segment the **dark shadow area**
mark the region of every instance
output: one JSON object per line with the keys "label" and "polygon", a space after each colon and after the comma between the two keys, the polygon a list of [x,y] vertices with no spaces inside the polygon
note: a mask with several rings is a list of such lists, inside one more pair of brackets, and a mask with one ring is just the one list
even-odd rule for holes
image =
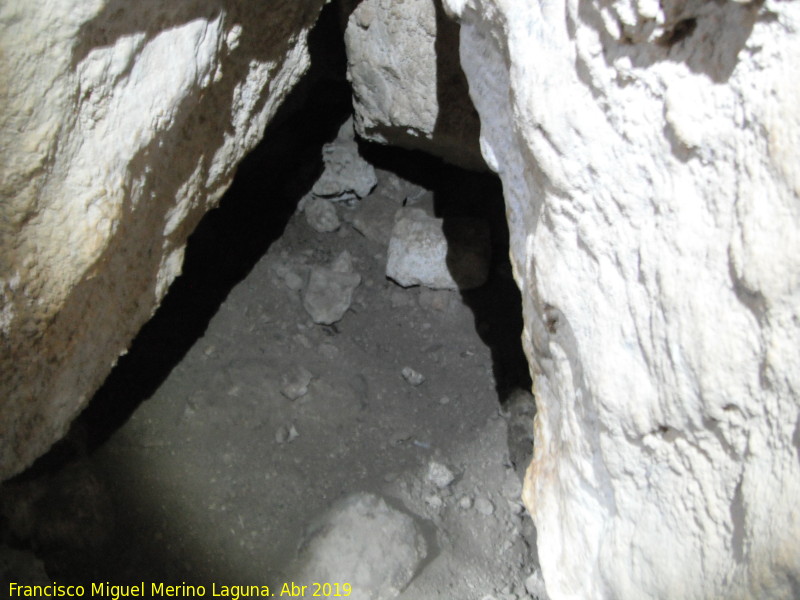
{"label": "dark shadow area", "polygon": [[393,171],[405,179],[433,191],[435,216],[444,219],[444,229],[447,236],[449,218],[468,217],[484,220],[489,226],[491,237],[491,263],[488,281],[479,288],[461,291],[462,300],[473,311],[476,329],[482,340],[491,350],[495,383],[500,402],[504,402],[515,389],[531,390],[531,382],[527,360],[522,349],[521,340],[523,324],[520,292],[513,278],[509,258],[509,236],[501,183],[495,175],[465,170],[421,152],[361,143],[361,154],[376,167]]}
{"label": "dark shadow area", "polygon": [[489,172],[481,156],[479,139],[480,131],[480,118],[469,97],[469,85],[461,67],[460,56],[460,25],[447,16],[440,0],[435,0],[436,28],[435,51],[437,75],[436,88],[437,104],[439,108],[433,136],[447,140],[455,137],[463,146],[461,154],[463,166]]}

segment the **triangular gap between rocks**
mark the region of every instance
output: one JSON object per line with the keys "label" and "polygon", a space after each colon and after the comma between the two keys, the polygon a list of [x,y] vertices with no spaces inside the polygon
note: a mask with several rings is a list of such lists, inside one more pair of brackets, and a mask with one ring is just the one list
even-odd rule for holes
{"label": "triangular gap between rocks", "polygon": [[[403,207],[422,209],[432,216],[442,220],[442,227],[448,243],[447,265],[452,277],[460,284],[466,279],[473,280],[458,290],[462,300],[473,312],[476,330],[485,344],[492,350],[493,374],[499,401],[503,406],[517,390],[531,390],[531,382],[528,365],[521,343],[523,325],[520,292],[513,278],[509,257],[509,239],[502,188],[499,178],[491,173],[466,170],[419,151],[403,149],[359,141],[360,151],[366,160],[378,168],[393,172],[408,181],[428,191],[417,197],[407,197]],[[468,264],[459,270],[459,263],[482,262],[482,257],[458,255],[461,250],[472,251],[474,246],[465,247],[465,236],[473,232],[469,226],[477,222],[484,224],[488,232],[490,248],[485,265]],[[485,282],[473,288],[468,284],[476,281],[471,269],[485,272]]]}
{"label": "triangular gap between rocks", "polygon": [[[377,168],[388,170],[427,191],[404,200],[404,209],[420,210],[442,221],[439,225],[431,224],[434,231],[440,227],[447,244],[446,268],[450,279],[459,285],[458,293],[462,301],[472,312],[476,331],[491,353],[493,382],[502,413],[508,420],[508,439],[509,457],[521,480],[532,456],[532,423],[536,410],[528,364],[521,345],[523,325],[520,293],[513,276],[509,253],[509,234],[501,182],[495,174],[464,169],[417,150],[408,150],[359,141],[360,153]],[[420,303],[435,307],[448,293],[420,286]],[[405,282],[425,279],[418,274],[407,273]]]}

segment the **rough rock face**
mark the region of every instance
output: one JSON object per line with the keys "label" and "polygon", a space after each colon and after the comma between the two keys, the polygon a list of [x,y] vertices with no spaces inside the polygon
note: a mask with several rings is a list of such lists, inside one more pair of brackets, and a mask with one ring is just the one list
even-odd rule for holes
{"label": "rough rock face", "polygon": [[459,63],[458,50],[458,26],[445,16],[439,0],[362,0],[350,15],[345,33],[348,62],[348,78],[353,86],[356,132],[365,139],[412,149],[420,149],[443,158],[449,162],[470,169],[485,170],[478,143],[480,124],[474,108],[469,100],[466,82]]}
{"label": "rough rock face", "polygon": [[800,114],[797,103],[800,79],[793,66],[800,57],[800,6],[794,3],[685,2],[533,2],[526,0],[446,0],[446,7],[461,20],[461,59],[482,124],[481,148],[487,163],[501,175],[507,202],[513,260],[524,303],[526,349],[531,362],[538,405],[534,462],[528,472],[525,499],[537,525],[540,560],[550,598],[796,598],[800,596],[800,268]]}
{"label": "rough rock face", "polygon": [[316,18],[323,0],[242,2],[199,0],[178,3],[94,1],[77,4],[63,0],[41,4],[13,0],[0,5],[0,37],[2,44],[0,123],[0,327],[0,480],[20,471],[56,439],[102,381],[110,367],[160,301],[181,267],[185,240],[204,212],[214,205],[228,185],[238,160],[259,140],[270,117],[308,65],[306,34]]}
{"label": "rough rock face", "polygon": [[488,225],[483,221],[467,218],[453,218],[446,221],[429,216],[422,208],[403,208],[398,211],[388,247],[386,271],[386,276],[404,287],[420,285],[435,289],[466,290],[477,288],[487,281],[489,273],[491,248]]}
{"label": "rough rock face", "polygon": [[[342,594],[357,600],[388,600],[397,596],[410,582],[428,553],[426,541],[413,517],[389,506],[383,498],[367,493],[357,493],[342,500],[325,515],[311,531],[302,555],[302,565],[293,579],[300,581],[346,581],[351,589],[344,589]],[[310,587],[303,598],[312,598],[314,591]]]}

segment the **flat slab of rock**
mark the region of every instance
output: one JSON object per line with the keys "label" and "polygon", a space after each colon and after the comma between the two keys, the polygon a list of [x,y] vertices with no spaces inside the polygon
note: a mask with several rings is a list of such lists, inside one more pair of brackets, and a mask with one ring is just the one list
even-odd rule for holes
{"label": "flat slab of rock", "polygon": [[430,216],[421,209],[407,208],[398,211],[389,245],[386,276],[404,287],[419,285],[435,289],[468,290],[484,285],[488,277],[491,250],[488,225],[480,220],[468,218],[452,218],[445,221]]}
{"label": "flat slab of rock", "polygon": [[382,498],[371,494],[362,493],[348,497],[332,509],[314,531],[304,553],[301,573],[296,579],[300,581],[335,582],[349,582],[352,586],[351,600],[384,600],[396,597],[408,584],[427,555],[427,545],[415,521],[410,515],[388,506]]}

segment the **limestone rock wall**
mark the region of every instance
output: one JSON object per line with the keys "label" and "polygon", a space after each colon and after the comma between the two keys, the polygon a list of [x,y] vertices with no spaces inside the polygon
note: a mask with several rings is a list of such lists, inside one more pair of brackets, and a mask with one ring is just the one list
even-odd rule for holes
{"label": "limestone rock wall", "polygon": [[60,0],[44,3],[9,0],[0,6],[0,263],[0,480],[20,471],[58,439],[154,309],[181,268],[185,240],[203,214],[214,205],[229,184],[237,161],[258,142],[270,117],[309,64],[305,35],[317,16],[323,0],[237,2],[222,0],[192,0],[185,2],[98,0],[78,3]]}
{"label": "limestone rock wall", "polygon": [[800,598],[800,171],[800,78],[795,67],[800,57],[800,4],[787,2],[613,1],[445,0],[448,10],[461,21],[461,59],[482,124],[481,146],[486,161],[502,177],[508,208],[513,260],[524,303],[526,350],[530,359],[538,405],[535,456],[526,481],[525,499],[537,525],[540,562],[551,599]]}
{"label": "limestone rock wall", "polygon": [[469,99],[466,81],[459,62],[458,47],[458,26],[445,15],[440,0],[363,0],[359,3],[348,0],[344,3],[351,11],[344,31],[348,62],[348,76],[353,88],[355,126],[357,133],[365,139],[410,149],[418,149],[441,157],[451,163],[470,169],[485,170],[478,143],[480,124],[477,114]]}

